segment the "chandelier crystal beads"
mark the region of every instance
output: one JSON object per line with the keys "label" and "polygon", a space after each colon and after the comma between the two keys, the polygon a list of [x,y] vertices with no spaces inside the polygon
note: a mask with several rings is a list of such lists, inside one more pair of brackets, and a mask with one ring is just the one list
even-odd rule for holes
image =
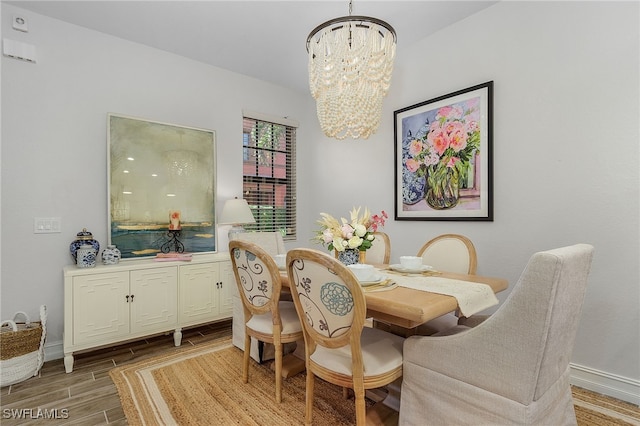
{"label": "chandelier crystal beads", "polygon": [[328,21],[315,28],[307,39],[309,78],[310,91],[317,104],[317,115],[322,129],[326,136],[341,140],[347,137],[366,139],[378,129],[382,113],[382,102],[389,89],[393,68],[396,46],[396,31],[386,22],[371,17],[350,15]]}

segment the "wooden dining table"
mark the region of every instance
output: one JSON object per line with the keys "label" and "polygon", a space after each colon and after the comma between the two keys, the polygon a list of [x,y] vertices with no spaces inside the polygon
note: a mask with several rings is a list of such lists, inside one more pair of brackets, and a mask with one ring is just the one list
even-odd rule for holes
{"label": "wooden dining table", "polygon": [[[438,317],[457,310],[458,306],[456,297],[398,286],[388,291],[370,292],[364,291],[367,307],[367,317],[371,317],[380,322],[389,324],[409,330]],[[436,272],[432,275],[470,282],[481,283],[489,285],[495,294],[508,288],[508,280],[502,278],[444,272]],[[391,278],[395,272],[388,269],[388,265],[374,265]],[[285,270],[281,272],[283,289],[288,288],[290,284]]]}

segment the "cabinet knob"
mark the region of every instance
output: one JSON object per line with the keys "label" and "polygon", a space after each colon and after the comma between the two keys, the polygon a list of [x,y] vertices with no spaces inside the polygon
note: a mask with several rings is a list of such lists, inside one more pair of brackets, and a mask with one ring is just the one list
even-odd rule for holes
{"label": "cabinet knob", "polygon": [[129,295],[126,295],[126,302],[129,303]]}
{"label": "cabinet knob", "polygon": [[131,302],[133,302],[134,296],[135,295],[131,295]]}

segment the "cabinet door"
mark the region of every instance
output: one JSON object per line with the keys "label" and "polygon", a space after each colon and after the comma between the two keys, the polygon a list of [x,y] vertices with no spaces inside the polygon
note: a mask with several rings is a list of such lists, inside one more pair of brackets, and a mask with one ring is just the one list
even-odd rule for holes
{"label": "cabinet door", "polygon": [[91,343],[109,343],[129,334],[129,305],[126,298],[129,292],[129,271],[97,274],[73,277],[73,345],[80,345]]}
{"label": "cabinet door", "polygon": [[177,326],[177,299],[178,295],[177,284],[177,267],[165,267],[149,269],[136,270],[130,271],[130,299],[129,303],[131,318],[131,333],[162,331],[169,330]]}
{"label": "cabinet door", "polygon": [[187,325],[216,320],[219,312],[219,271],[217,263],[208,263],[206,264],[197,264],[180,266],[180,325]]}
{"label": "cabinet door", "polygon": [[233,314],[233,307],[234,301],[233,297],[237,292],[237,285],[235,281],[235,277],[233,273],[231,261],[220,262],[220,308],[219,313],[221,317],[231,317]]}

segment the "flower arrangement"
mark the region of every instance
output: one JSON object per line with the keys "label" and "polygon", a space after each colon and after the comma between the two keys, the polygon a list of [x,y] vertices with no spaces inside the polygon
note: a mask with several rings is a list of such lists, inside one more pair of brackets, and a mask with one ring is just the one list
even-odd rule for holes
{"label": "flower arrangement", "polygon": [[373,233],[383,226],[388,217],[387,213],[383,210],[380,215],[370,213],[369,209],[365,208],[361,217],[360,213],[361,207],[354,208],[350,212],[350,220],[343,218],[339,221],[332,216],[326,213],[320,213],[321,219],[317,221],[321,227],[314,240],[324,245],[327,245],[328,250],[334,250],[341,252],[347,249],[357,249],[361,252],[371,248],[372,242],[375,238]]}
{"label": "flower arrangement", "polygon": [[480,143],[479,111],[478,98],[462,103],[454,104],[440,108],[436,113],[435,118],[428,126],[428,131],[420,138],[412,140],[409,145],[409,156],[404,163],[407,170],[419,176],[427,176],[427,183],[428,189],[427,202],[434,207],[450,208],[446,200],[444,205],[436,206],[430,202],[429,197],[434,201],[449,197],[457,202],[459,187],[459,176],[466,174],[471,159],[479,149]]}

